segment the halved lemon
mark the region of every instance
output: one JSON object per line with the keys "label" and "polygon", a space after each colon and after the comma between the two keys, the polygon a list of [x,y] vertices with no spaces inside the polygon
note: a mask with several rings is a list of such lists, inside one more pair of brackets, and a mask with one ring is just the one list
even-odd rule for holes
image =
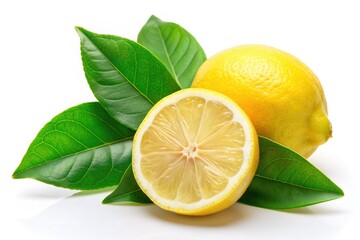
{"label": "halved lemon", "polygon": [[168,96],[158,102],[149,112],[139,127],[134,137],[132,166],[135,178],[140,187],[153,202],[162,208],[177,213],[187,215],[205,215],[217,212],[229,207],[239,199],[249,185],[257,169],[259,152],[257,133],[248,117],[236,103],[226,96],[210,90],[192,88],[179,91]]}

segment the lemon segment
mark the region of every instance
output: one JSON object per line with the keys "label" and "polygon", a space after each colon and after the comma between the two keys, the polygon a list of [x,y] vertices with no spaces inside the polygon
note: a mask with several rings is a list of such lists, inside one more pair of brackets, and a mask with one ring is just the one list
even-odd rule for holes
{"label": "lemon segment", "polygon": [[255,173],[258,163],[258,145],[256,132],[252,124],[246,115],[235,102],[223,95],[212,91],[201,89],[186,89],[175,93],[158,102],[149,112],[135,134],[133,145],[133,172],[140,187],[154,203],[167,210],[186,215],[203,215],[217,212],[230,206],[239,199],[250,183]]}

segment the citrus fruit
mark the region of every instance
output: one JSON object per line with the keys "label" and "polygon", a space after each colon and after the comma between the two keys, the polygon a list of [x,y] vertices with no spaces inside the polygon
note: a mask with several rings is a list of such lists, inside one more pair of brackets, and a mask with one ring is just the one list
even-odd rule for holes
{"label": "citrus fruit", "polygon": [[219,93],[203,89],[185,89],[172,94],[159,101],[148,113],[136,132],[133,142],[133,154],[132,165],[135,178],[143,192],[156,204],[162,208],[177,213],[187,215],[205,215],[217,212],[230,206],[238,200],[250,183],[255,173],[258,163],[259,146],[256,131],[245,113],[229,98]]}
{"label": "citrus fruit", "polygon": [[327,116],[327,105],[323,89],[316,75],[302,62],[291,54],[272,47],[261,45],[242,45],[222,51],[210,58],[201,65],[192,84],[192,87],[206,88],[220,92],[232,98],[248,115],[255,127],[258,134],[267,137],[288,147],[305,157],[309,157],[317,148],[331,137],[332,130],[330,122]]}

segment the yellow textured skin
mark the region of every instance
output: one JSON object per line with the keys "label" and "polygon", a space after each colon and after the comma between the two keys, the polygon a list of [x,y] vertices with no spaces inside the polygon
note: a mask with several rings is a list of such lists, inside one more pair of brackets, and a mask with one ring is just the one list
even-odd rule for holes
{"label": "yellow textured skin", "polygon": [[193,82],[192,87],[209,89],[217,91],[230,97],[245,111],[253,123],[258,134],[274,140],[290,148],[305,157],[309,157],[317,148],[321,144],[325,143],[331,135],[332,131],[330,122],[327,116],[327,104],[321,84],[315,74],[303,63],[295,57],[281,50],[263,45],[243,45],[226,50],[215,55],[206,61],[199,69]]}

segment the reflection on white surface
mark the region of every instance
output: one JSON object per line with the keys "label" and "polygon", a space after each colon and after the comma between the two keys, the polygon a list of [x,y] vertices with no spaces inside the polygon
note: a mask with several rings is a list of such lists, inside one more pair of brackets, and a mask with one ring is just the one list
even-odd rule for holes
{"label": "reflection on white surface", "polygon": [[182,239],[219,239],[223,238],[230,239],[249,237],[257,239],[290,239],[333,239],[341,229],[344,213],[328,204],[321,205],[284,212],[262,209],[239,204],[217,214],[203,217],[191,217],[178,215],[164,211],[153,205],[134,206],[122,205],[104,205],[100,203],[107,193],[101,193],[88,195],[80,193],[61,200],[34,216],[20,221],[22,226],[35,239],[137,239],[141,240]]}

